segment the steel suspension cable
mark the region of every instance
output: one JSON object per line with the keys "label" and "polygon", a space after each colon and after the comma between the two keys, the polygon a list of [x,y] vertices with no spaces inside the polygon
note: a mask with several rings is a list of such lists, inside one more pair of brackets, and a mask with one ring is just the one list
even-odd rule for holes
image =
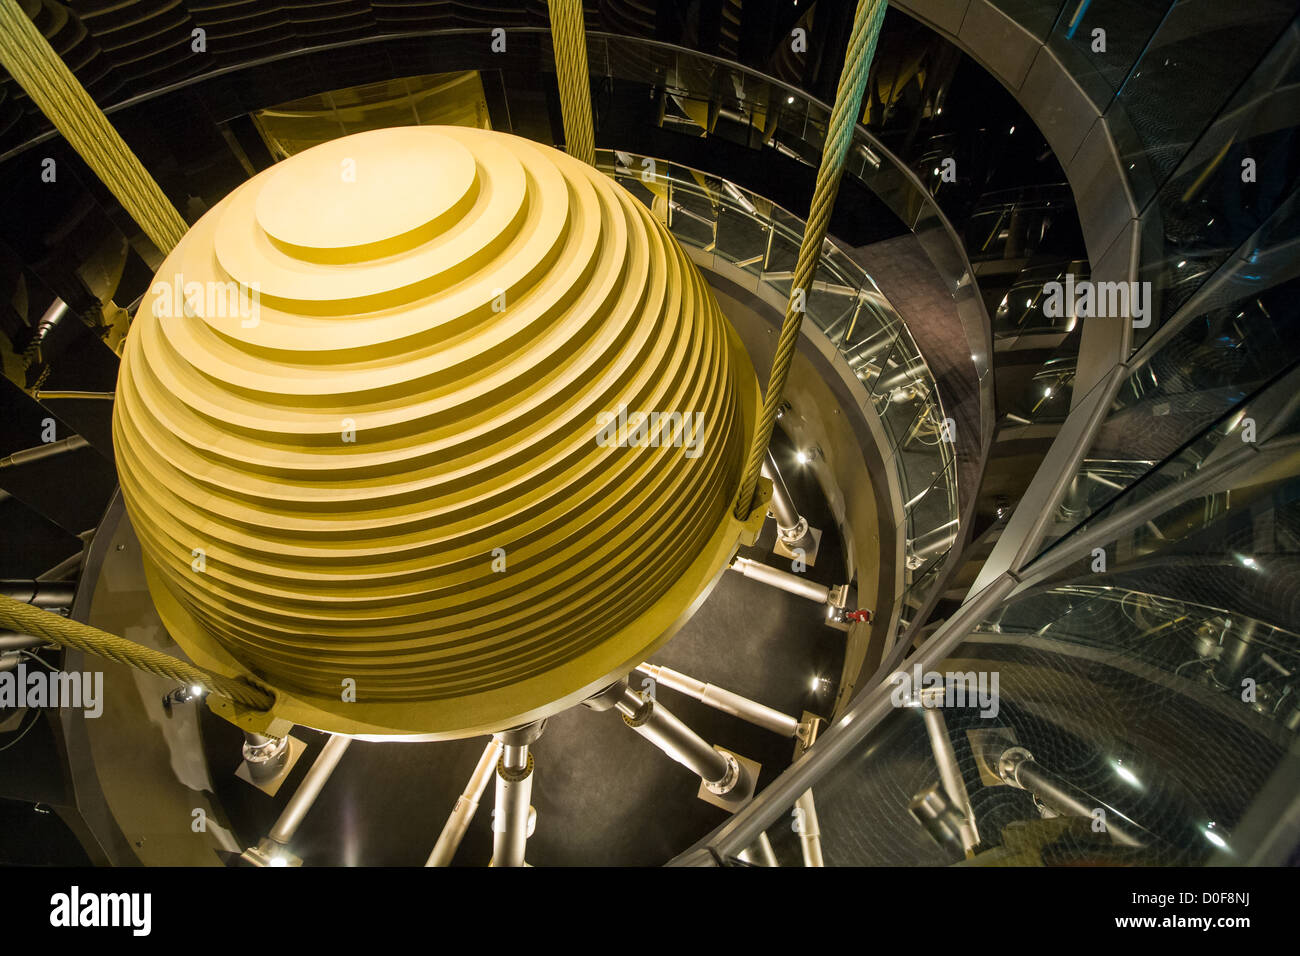
{"label": "steel suspension cable", "polygon": [[109,190],[160,251],[169,253],[189,227],[94,101],[15,0],[0,0],[0,62]]}
{"label": "steel suspension cable", "polygon": [[41,638],[64,647],[70,647],[189,685],[194,685],[256,710],[268,710],[275,699],[271,693],[247,682],[217,675],[174,657],[52,612],[41,609],[5,595],[0,595],[0,625],[19,633]]}
{"label": "steel suspension cable", "polygon": [[[15,0],[0,0],[0,62],[110,191],[160,251],[170,252],[188,229],[187,224],[66,65]],[[15,631],[116,661],[147,672],[195,686],[256,710],[268,710],[274,700],[272,693],[247,682],[217,675],[166,654],[0,594],[0,625]]]}
{"label": "steel suspension cable", "polygon": [[861,103],[887,5],[887,0],[859,0],[826,136],[826,141],[818,171],[808,219],[800,247],[791,290],[760,417],[735,503],[734,514],[742,519],[750,514],[760,473],[795,352],[806,307],[806,303],[816,272],[854,127],[861,113]]}
{"label": "steel suspension cable", "polygon": [[590,165],[595,165],[593,119],[591,110],[590,81],[582,4],[581,0],[549,0],[550,21],[566,148],[568,153]]}

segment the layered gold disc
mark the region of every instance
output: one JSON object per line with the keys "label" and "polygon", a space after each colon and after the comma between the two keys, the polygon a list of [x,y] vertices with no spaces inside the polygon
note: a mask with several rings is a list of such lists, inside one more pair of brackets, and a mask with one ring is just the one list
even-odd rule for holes
{"label": "layered gold disc", "polygon": [[359,133],[302,152],[247,181],[200,220],[167,258],[140,307],[125,347],[113,418],[121,490],[145,554],[152,595],[171,634],[199,664],[260,680],[277,691],[277,716],[335,732],[449,737],[502,729],[568,706],[627,671],[672,634],[723,569],[744,530],[729,514],[758,406],[753,369],[701,276],[662,224],[610,179],[560,152],[508,134],[454,127],[415,127]]}

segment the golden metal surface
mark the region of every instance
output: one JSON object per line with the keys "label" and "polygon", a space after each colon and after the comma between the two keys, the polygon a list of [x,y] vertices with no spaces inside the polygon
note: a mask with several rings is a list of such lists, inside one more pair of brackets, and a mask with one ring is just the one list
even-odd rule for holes
{"label": "golden metal surface", "polygon": [[[765,507],[742,524],[729,513],[760,402],[752,365],[701,276],[661,223],[611,180],[564,153],[506,134],[456,127],[412,127],[359,133],[299,153],[243,184],[195,225],[167,259],[141,306],[124,349],[113,432],[124,499],[144,549],[151,592],[167,628],[197,663],[221,672],[254,676],[277,689],[274,716],[337,733],[458,737],[523,723],[570,705],[634,667],[689,617]],[[698,434],[623,446],[598,441],[603,418],[634,412],[698,415]],[[227,282],[256,288],[241,303]]]}

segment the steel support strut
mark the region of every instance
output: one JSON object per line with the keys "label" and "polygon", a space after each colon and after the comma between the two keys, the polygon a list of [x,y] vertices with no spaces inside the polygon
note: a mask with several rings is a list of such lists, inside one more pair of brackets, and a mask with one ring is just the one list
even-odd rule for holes
{"label": "steel support strut", "polygon": [[255,847],[247,850],[241,855],[244,860],[257,866],[281,866],[301,863],[299,859],[288,851],[288,845],[351,743],[351,737],[333,734],[326,743],[268,835]]}
{"label": "steel support strut", "polygon": [[815,537],[806,520],[798,511],[776,464],[775,459],[770,449],[766,453],[761,473],[770,479],[773,487],[770,509],[776,521],[779,541],[789,552],[794,552],[798,549],[807,552],[815,550],[816,542]]}
{"label": "steel support strut", "polygon": [[502,744],[499,738],[493,737],[484,749],[464,791],[457,800],[425,865],[431,867],[444,867],[449,866],[471,822],[489,782],[492,779],[502,752]]}
{"label": "steel support strut", "polygon": [[958,809],[964,818],[960,828],[961,841],[967,858],[973,856],[975,848],[979,843],[979,835],[968,793],[947,728],[946,721],[939,707],[941,701],[935,702],[932,694],[929,700],[924,692],[921,696],[922,714],[933,752],[939,771],[941,783],[952,805]]}
{"label": "steel support strut", "polygon": [[742,801],[751,796],[756,776],[755,765],[721,748],[712,746],[655,699],[636,692],[625,678],[586,701],[585,705],[594,710],[617,710],[627,725],[670,757],[696,774],[702,782],[701,798],[734,809],[731,801]]}
{"label": "steel support strut", "polygon": [[644,698],[625,683],[621,694],[614,704],[626,724],[669,756],[698,775],[711,792],[722,794],[729,792],[739,780],[739,767],[734,757],[715,749],[668,710],[654,700]]}
{"label": "steel support strut", "polygon": [[765,728],[786,737],[795,737],[799,732],[800,724],[798,719],[718,686],[698,680],[666,667],[643,663],[637,669],[653,678],[656,682],[693,698],[716,710],[730,714],[757,726]]}
{"label": "steel support strut", "polygon": [[[1031,793],[1045,806],[1062,815],[1092,818],[1098,809],[1104,809],[1094,798],[1041,766],[1025,747],[1015,746],[1004,751],[998,759],[998,774],[1005,783]],[[1131,847],[1142,847],[1146,842],[1131,831],[1128,821],[1117,821],[1108,816],[1104,830],[1116,844]]]}
{"label": "steel support strut", "polygon": [[745,576],[820,604],[830,604],[833,589],[816,583],[798,575],[783,571],[755,560],[737,556],[730,566],[732,570],[738,571]]}
{"label": "steel support strut", "polygon": [[541,735],[546,721],[540,721],[507,731],[497,736],[501,746],[501,756],[497,759],[495,785],[495,805],[492,824],[493,834],[493,852],[490,867],[517,867],[525,865],[525,852],[532,812],[530,804],[533,779],[534,760],[529,748]]}

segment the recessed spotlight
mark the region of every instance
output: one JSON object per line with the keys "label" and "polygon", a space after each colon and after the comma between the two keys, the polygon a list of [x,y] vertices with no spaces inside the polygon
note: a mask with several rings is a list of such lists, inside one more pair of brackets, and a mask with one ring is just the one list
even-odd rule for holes
{"label": "recessed spotlight", "polygon": [[1140,782],[1134,773],[1126,767],[1122,766],[1121,762],[1117,760],[1114,765],[1114,769],[1119,777],[1128,783],[1134,786],[1140,786]]}

